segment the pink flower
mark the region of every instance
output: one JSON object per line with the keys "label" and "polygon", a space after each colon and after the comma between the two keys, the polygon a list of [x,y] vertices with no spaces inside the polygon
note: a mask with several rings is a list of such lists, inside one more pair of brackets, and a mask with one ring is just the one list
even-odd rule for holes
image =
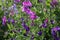
{"label": "pink flower", "polygon": [[5,15],[2,19],[2,24],[5,25],[7,20],[7,19]]}
{"label": "pink flower", "polygon": [[22,8],[22,12],[27,12],[25,11],[29,10],[29,8],[24,6]]}
{"label": "pink flower", "polygon": [[44,23],[48,23],[48,19],[46,19],[45,18]]}
{"label": "pink flower", "polygon": [[30,18],[32,20],[36,19],[38,17],[35,15],[31,15]]}
{"label": "pink flower", "polygon": [[22,12],[26,12],[29,16],[31,11],[28,7],[26,7],[22,6],[24,7],[22,7]]}
{"label": "pink flower", "polygon": [[29,1],[25,1],[21,4],[23,4],[23,6],[32,6],[32,3]]}
{"label": "pink flower", "polygon": [[32,11],[30,11],[29,14],[32,15],[36,15],[36,13]]}

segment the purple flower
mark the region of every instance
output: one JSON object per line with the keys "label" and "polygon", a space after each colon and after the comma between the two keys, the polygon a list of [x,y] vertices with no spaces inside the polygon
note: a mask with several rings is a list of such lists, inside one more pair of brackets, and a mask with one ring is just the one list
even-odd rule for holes
{"label": "purple flower", "polygon": [[14,0],[15,4],[16,3],[20,2],[20,0]]}
{"label": "purple flower", "polygon": [[51,29],[53,30],[50,31],[54,32],[52,31],[56,31],[60,30],[59,26],[57,26]]}
{"label": "purple flower", "polygon": [[34,40],[34,35],[32,35],[31,38],[31,40]]}
{"label": "purple flower", "polygon": [[29,8],[30,7],[24,7],[23,5],[22,10],[22,12],[26,12],[29,16],[30,15],[33,13]]}
{"label": "purple flower", "polygon": [[48,23],[48,19],[47,19],[43,21],[45,22],[43,23]]}
{"label": "purple flower", "polygon": [[27,32],[31,29],[25,24],[25,23],[24,21],[22,24],[22,25]]}
{"label": "purple flower", "polygon": [[15,3],[14,5],[13,3],[12,7],[12,11],[17,14],[18,12],[18,10]]}
{"label": "purple flower", "polygon": [[52,0],[52,2],[50,3],[52,7],[56,6],[58,4],[58,0]]}
{"label": "purple flower", "polygon": [[27,7],[28,6],[32,6],[32,3],[29,1],[25,1],[21,4],[23,4],[23,6]]}
{"label": "purple flower", "polygon": [[26,12],[27,14],[31,12],[30,11],[29,7],[27,7],[23,6],[22,8],[22,12]]}
{"label": "purple flower", "polygon": [[60,38],[58,37],[54,37],[54,40],[60,40]]}
{"label": "purple flower", "polygon": [[8,18],[8,23],[10,23],[11,19],[12,18]]}
{"label": "purple flower", "polygon": [[13,4],[13,8],[16,8],[16,4]]}
{"label": "purple flower", "polygon": [[6,16],[3,16],[2,20],[2,24],[5,25],[7,20]]}
{"label": "purple flower", "polygon": [[38,2],[43,2],[43,0],[38,0]]}
{"label": "purple flower", "polygon": [[37,18],[36,14],[34,13],[36,12],[31,11],[29,8],[29,6],[33,6],[32,5],[30,1],[24,1],[23,3],[22,12],[26,12],[30,17],[31,20],[33,20]]}
{"label": "purple flower", "polygon": [[40,31],[39,30],[38,35],[42,35],[42,31]]}
{"label": "purple flower", "polygon": [[26,31],[29,31],[31,29],[29,27],[25,27]]}
{"label": "purple flower", "polygon": [[36,13],[32,11],[30,11],[29,14],[32,15],[36,15]]}
{"label": "purple flower", "polygon": [[58,26],[57,26],[51,29],[52,36],[54,37],[55,40],[59,40],[60,40],[60,38],[58,39],[56,32],[59,30],[60,30],[60,27]]}
{"label": "purple flower", "polygon": [[25,18],[21,17],[20,20],[23,21],[24,19]]}
{"label": "purple flower", "polygon": [[24,23],[26,22],[22,22],[22,25],[24,28],[26,24]]}
{"label": "purple flower", "polygon": [[22,11],[27,13],[30,17],[31,20],[33,20],[37,18],[36,14],[34,13],[36,12],[31,11],[28,7],[24,7],[23,6]]}
{"label": "purple flower", "polygon": [[47,26],[46,22],[45,24],[44,22],[42,25],[43,28],[46,28]]}
{"label": "purple flower", "polygon": [[25,12],[29,15],[31,15],[30,11],[31,12],[32,11],[28,8]]}
{"label": "purple flower", "polygon": [[31,15],[30,18],[32,20],[34,20],[38,17],[35,15]]}
{"label": "purple flower", "polygon": [[54,24],[55,23],[54,20],[50,20],[51,24]]}
{"label": "purple flower", "polygon": [[15,22],[15,20],[13,19],[11,21],[13,25]]}

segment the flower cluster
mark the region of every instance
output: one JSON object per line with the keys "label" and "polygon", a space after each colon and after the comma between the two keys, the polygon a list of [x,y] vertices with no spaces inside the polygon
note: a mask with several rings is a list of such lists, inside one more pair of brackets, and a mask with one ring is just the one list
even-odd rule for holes
{"label": "flower cluster", "polygon": [[24,0],[23,5],[22,11],[27,13],[30,17],[31,20],[33,20],[37,18],[36,14],[34,14],[36,13],[32,11],[28,8],[32,6],[32,3],[29,1],[25,1]]}
{"label": "flower cluster", "polygon": [[56,6],[58,4],[58,0],[52,0],[52,2],[50,3],[52,7]]}
{"label": "flower cluster", "polygon": [[24,23],[26,22],[22,22],[22,25],[26,31],[29,31],[31,29]]}
{"label": "flower cluster", "polygon": [[[60,16],[58,16],[60,13],[60,4],[59,6],[60,2],[59,0],[3,0],[1,1],[0,2],[0,20],[1,18],[0,23],[1,27],[0,28],[0,34],[1,32],[0,36],[2,39],[0,39],[1,40],[60,40],[60,36],[59,38],[60,34],[59,32],[60,30],[60,18],[59,20]],[[1,36],[1,34],[3,34],[2,37]]]}
{"label": "flower cluster", "polygon": [[7,20],[7,19],[5,15],[2,19],[2,24],[5,25]]}
{"label": "flower cluster", "polygon": [[59,36],[58,38],[56,32],[59,31],[60,31],[60,27],[57,26],[53,28],[52,27],[51,32],[55,40],[60,40]]}
{"label": "flower cluster", "polygon": [[42,27],[46,28],[48,23],[48,19],[45,19],[42,25]]}

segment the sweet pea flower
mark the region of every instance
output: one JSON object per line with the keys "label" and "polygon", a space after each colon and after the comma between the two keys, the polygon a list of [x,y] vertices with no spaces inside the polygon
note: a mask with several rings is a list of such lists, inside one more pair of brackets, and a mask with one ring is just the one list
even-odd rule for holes
{"label": "sweet pea flower", "polygon": [[37,16],[35,15],[30,15],[30,19],[33,20],[37,18]]}
{"label": "sweet pea flower", "polygon": [[16,23],[15,22],[15,20],[13,19],[11,19],[12,24]]}
{"label": "sweet pea flower", "polygon": [[48,23],[48,19],[45,19],[41,26],[44,28],[46,28]]}
{"label": "sweet pea flower", "polygon": [[39,31],[38,34],[39,36],[42,35],[42,31]]}
{"label": "sweet pea flower", "polygon": [[30,10],[29,15],[36,15],[36,13],[32,11],[31,12]]}
{"label": "sweet pea flower", "polygon": [[22,8],[22,12],[26,12],[26,11],[30,10],[29,7],[27,7],[23,6]]}
{"label": "sweet pea flower", "polygon": [[52,0],[50,4],[51,4],[52,7],[56,6],[58,4],[58,0]]}
{"label": "sweet pea flower", "polygon": [[16,3],[20,2],[20,0],[14,0],[15,4]]}
{"label": "sweet pea flower", "polygon": [[45,18],[44,23],[48,23],[48,19],[46,19]]}
{"label": "sweet pea flower", "polygon": [[22,16],[20,19],[23,23],[24,19]]}
{"label": "sweet pea flower", "polygon": [[59,36],[58,38],[56,32],[59,31],[60,31],[60,27],[58,26],[55,27],[51,29],[51,33],[55,40],[60,40]]}
{"label": "sweet pea flower", "polygon": [[32,5],[33,4],[29,1],[25,1],[21,4],[23,4],[23,6],[27,7],[27,6],[31,7]]}
{"label": "sweet pea flower", "polygon": [[22,10],[22,12],[26,12],[26,14],[31,15],[36,15],[35,12],[32,11],[28,8],[30,7],[24,7],[23,5]]}
{"label": "sweet pea flower", "polygon": [[47,26],[46,22],[45,24],[44,22],[42,25],[43,28],[46,28]]}
{"label": "sweet pea flower", "polygon": [[11,18],[8,18],[8,23],[12,22],[11,21]]}
{"label": "sweet pea flower", "polygon": [[2,24],[5,25],[7,20],[6,16],[3,16],[2,20]]}
{"label": "sweet pea flower", "polygon": [[24,23],[26,22],[22,22],[22,25],[27,32],[31,29]]}

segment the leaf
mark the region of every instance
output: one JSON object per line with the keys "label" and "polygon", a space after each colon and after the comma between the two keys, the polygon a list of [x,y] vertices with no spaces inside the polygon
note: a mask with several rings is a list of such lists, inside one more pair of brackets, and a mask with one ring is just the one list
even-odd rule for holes
{"label": "leaf", "polygon": [[8,23],[7,25],[10,31],[11,27]]}

